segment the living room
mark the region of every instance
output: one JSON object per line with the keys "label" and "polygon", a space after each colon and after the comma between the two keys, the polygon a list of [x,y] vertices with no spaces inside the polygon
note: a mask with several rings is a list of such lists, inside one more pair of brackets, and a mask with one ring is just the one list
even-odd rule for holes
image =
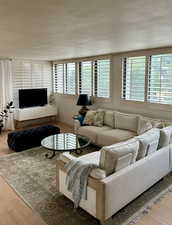
{"label": "living room", "polygon": [[24,2],[20,0],[8,1],[1,1],[0,14],[0,27],[1,31],[0,44],[0,160],[0,224],[12,225],[35,225],[76,224],[129,225],[133,224],[140,225],[171,225],[172,194],[171,157],[172,118],[171,113],[172,108],[171,75],[172,68],[171,15],[172,4],[169,0],[161,1],[120,1],[109,0],[105,2],[101,0],[83,2],[75,0],[68,1],[52,0]]}

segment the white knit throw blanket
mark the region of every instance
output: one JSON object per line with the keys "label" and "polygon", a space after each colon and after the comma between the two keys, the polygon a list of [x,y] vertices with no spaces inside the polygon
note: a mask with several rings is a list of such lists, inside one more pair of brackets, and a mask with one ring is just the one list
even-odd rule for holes
{"label": "white knit throw blanket", "polygon": [[87,162],[83,160],[75,159],[73,160],[72,160],[65,165],[66,171],[67,169],[66,183],[68,191],[72,193],[72,197],[74,202],[74,207],[76,208],[78,207],[82,197],[86,200],[87,198],[87,187],[88,177],[92,170],[92,169],[97,168],[98,168],[98,165]]}

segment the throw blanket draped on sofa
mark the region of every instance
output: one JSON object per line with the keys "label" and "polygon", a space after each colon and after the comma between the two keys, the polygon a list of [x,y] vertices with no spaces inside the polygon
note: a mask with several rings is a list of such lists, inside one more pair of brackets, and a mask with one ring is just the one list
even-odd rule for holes
{"label": "throw blanket draped on sofa", "polygon": [[97,168],[98,168],[98,165],[87,162],[82,160],[81,160],[76,159],[72,160],[68,163],[65,166],[65,167],[67,171],[66,183],[68,191],[72,193],[72,197],[74,201],[74,207],[76,208],[78,207],[82,197],[86,200],[87,198],[87,185],[88,177],[92,170],[92,169]]}

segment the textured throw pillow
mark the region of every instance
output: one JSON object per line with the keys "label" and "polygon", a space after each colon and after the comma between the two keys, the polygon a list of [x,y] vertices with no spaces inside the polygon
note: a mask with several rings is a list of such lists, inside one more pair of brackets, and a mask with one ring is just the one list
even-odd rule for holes
{"label": "textured throw pillow", "polygon": [[101,110],[97,110],[99,111],[96,111],[96,113],[94,117],[94,120],[93,125],[100,127],[102,127],[104,122],[104,118],[105,112]]}
{"label": "textured throw pillow", "polygon": [[130,114],[126,114],[119,112],[115,112],[115,128],[118,129],[124,129],[132,131],[137,132],[138,124],[138,117],[139,117],[138,115]]}
{"label": "textured throw pillow", "polygon": [[156,151],[157,150],[160,136],[160,130],[157,128],[152,128],[152,129],[143,134],[134,138],[138,139],[140,144],[137,157],[137,160],[139,160],[152,153]]}
{"label": "textured throw pillow", "polygon": [[169,127],[166,127],[160,130],[160,135],[159,146],[157,147],[161,148],[166,146],[170,144],[171,142],[172,144],[172,126],[167,126]]}
{"label": "textured throw pillow", "polygon": [[151,123],[152,123],[152,127],[155,128],[163,128],[164,126],[163,122],[159,120],[152,120]]}
{"label": "textured throw pillow", "polygon": [[147,117],[142,117],[143,119],[148,120],[151,122],[152,126],[152,128],[163,128],[164,127],[164,123],[159,119],[155,119]]}
{"label": "textured throw pillow", "polygon": [[102,148],[100,154],[100,160],[99,167],[104,170],[106,171],[106,175],[109,175],[116,171],[117,171],[135,162],[136,160],[137,155],[139,147],[139,141],[133,138],[134,139],[128,140],[130,141],[123,142]]}
{"label": "textured throw pillow", "polygon": [[138,125],[137,134],[140,135],[144,133],[152,128],[152,124],[151,124],[150,120],[147,119],[140,116],[138,121]]}
{"label": "textured throw pillow", "polygon": [[92,110],[89,110],[86,114],[85,118],[84,119],[83,124],[88,125],[93,125],[94,124],[95,114],[96,116],[96,111]]}

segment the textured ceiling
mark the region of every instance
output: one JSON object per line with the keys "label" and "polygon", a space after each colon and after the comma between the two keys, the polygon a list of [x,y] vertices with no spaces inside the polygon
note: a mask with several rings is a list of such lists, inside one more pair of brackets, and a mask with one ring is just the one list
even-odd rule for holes
{"label": "textured ceiling", "polygon": [[172,0],[27,0],[0,0],[0,57],[43,59],[60,59],[71,58],[94,55],[133,50],[166,46],[172,45]]}

